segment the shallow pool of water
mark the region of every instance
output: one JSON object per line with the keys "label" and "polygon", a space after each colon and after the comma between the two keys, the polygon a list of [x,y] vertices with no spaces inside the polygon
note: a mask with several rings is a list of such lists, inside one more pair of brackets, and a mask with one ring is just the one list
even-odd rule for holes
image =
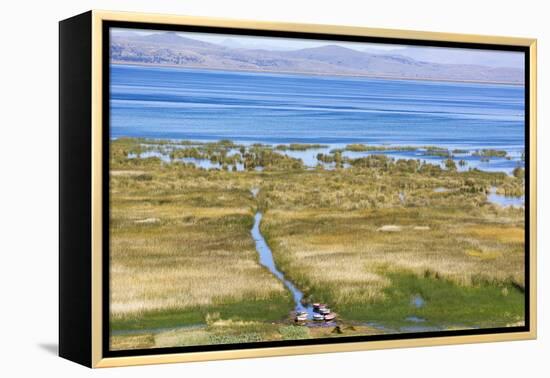
{"label": "shallow pool of water", "polygon": [[420,295],[416,295],[411,299],[411,303],[414,307],[419,308],[424,307],[425,303],[425,300]]}
{"label": "shallow pool of water", "polygon": [[496,188],[492,187],[487,197],[487,200],[492,203],[496,204],[503,207],[523,207],[525,203],[525,196],[506,196],[502,194],[498,194],[496,191]]}
{"label": "shallow pool of water", "polygon": [[400,333],[413,333],[428,332],[432,332],[441,331],[442,329],[441,327],[429,326],[416,325],[412,326],[408,326],[400,327],[399,330]]}
{"label": "shallow pool of water", "polygon": [[170,161],[170,156],[167,154],[162,153],[157,151],[146,151],[139,154],[131,153],[128,154],[128,158],[133,159],[139,158],[144,159],[153,157],[157,157],[161,159],[164,162],[169,163]]}
{"label": "shallow pool of water", "polygon": [[405,320],[410,322],[417,323],[421,323],[426,321],[426,319],[420,317],[414,316],[410,316],[406,318],[405,319]]}

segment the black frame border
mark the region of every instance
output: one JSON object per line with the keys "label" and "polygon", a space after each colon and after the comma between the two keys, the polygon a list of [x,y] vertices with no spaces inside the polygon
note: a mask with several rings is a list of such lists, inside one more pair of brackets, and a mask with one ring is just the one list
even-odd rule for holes
{"label": "black frame border", "polygon": [[[441,41],[414,39],[333,34],[239,28],[120,21],[104,21],[102,23],[102,141],[103,145],[102,168],[102,226],[103,230],[102,251],[102,358],[219,351],[253,349],[296,346],[321,345],[393,340],[422,339],[455,336],[467,336],[529,332],[531,328],[530,319],[531,290],[530,279],[530,231],[531,203],[530,199],[531,169],[532,162],[530,136],[531,124],[530,115],[531,111],[530,48],[526,46]],[[343,338],[336,338],[259,342],[235,344],[208,345],[111,351],[109,347],[110,335],[109,309],[110,265],[109,243],[110,239],[110,195],[109,190],[110,120],[110,28],[120,28],[167,31],[241,35],[246,36],[290,38],[350,42],[357,42],[455,48],[524,52],[524,102],[525,142],[525,222],[525,326],[476,329],[422,332],[365,336],[351,336]]]}

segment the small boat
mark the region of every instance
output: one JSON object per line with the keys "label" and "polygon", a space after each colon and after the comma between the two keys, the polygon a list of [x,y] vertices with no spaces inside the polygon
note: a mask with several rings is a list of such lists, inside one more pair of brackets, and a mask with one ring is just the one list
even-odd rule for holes
{"label": "small boat", "polygon": [[337,316],[333,313],[325,315],[324,316],[324,320],[326,321],[330,321],[335,319],[336,317]]}
{"label": "small boat", "polygon": [[307,312],[303,312],[299,311],[301,312],[297,312],[295,318],[296,321],[307,321],[308,317],[308,316]]}
{"label": "small boat", "polygon": [[314,314],[313,316],[313,320],[316,321],[320,321],[324,320],[324,316],[320,314]]}
{"label": "small boat", "polygon": [[331,310],[329,308],[325,307],[321,308],[320,307],[319,312],[320,314],[325,315],[330,314]]}
{"label": "small boat", "polygon": [[313,306],[314,311],[319,312],[320,312],[320,310],[327,307],[327,305],[326,304],[318,303],[314,303]]}

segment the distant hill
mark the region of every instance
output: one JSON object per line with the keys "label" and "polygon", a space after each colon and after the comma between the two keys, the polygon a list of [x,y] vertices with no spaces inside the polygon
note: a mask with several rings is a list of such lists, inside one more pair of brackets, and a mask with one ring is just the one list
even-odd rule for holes
{"label": "distant hill", "polygon": [[317,47],[289,51],[258,49],[247,49],[240,46],[237,42],[224,46],[188,38],[172,32],[158,33],[143,35],[125,32],[113,34],[111,40],[111,61],[117,63],[127,63],[150,64],[235,70],[250,70],[259,71],[343,75],[364,75],[378,77],[392,77],[396,78],[513,83],[522,84],[525,76],[522,69],[469,64],[434,63],[418,60],[400,53],[403,50],[392,50],[385,52],[368,50],[364,52],[333,44]]}
{"label": "distant hill", "polygon": [[[512,54],[509,52],[504,52],[500,53],[492,50],[491,54],[487,54],[485,50],[461,49],[441,48],[433,49],[411,46],[409,47],[391,50],[387,50],[383,53],[388,55],[408,57],[420,61],[443,64],[455,64],[482,65],[492,67],[510,68],[519,67],[523,64],[523,55],[520,53]],[[381,51],[372,48],[368,48],[362,51],[369,53],[376,53]]]}
{"label": "distant hill", "polygon": [[213,44],[184,37],[181,36],[174,32],[168,32],[164,33],[157,33],[149,35],[143,36],[135,36],[131,38],[134,42],[149,44],[164,45],[170,45],[177,49],[179,47],[186,47],[209,48],[215,48],[218,46]]}

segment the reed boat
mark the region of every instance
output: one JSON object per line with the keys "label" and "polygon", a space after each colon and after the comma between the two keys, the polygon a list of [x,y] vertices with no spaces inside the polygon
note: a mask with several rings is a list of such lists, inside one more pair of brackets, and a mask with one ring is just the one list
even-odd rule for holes
{"label": "reed boat", "polygon": [[320,314],[314,314],[313,316],[313,320],[316,321],[322,321],[324,320],[324,316]]}
{"label": "reed boat", "polygon": [[327,305],[322,303],[314,303],[313,306],[313,310],[317,312],[320,312],[323,308],[327,308]]}

